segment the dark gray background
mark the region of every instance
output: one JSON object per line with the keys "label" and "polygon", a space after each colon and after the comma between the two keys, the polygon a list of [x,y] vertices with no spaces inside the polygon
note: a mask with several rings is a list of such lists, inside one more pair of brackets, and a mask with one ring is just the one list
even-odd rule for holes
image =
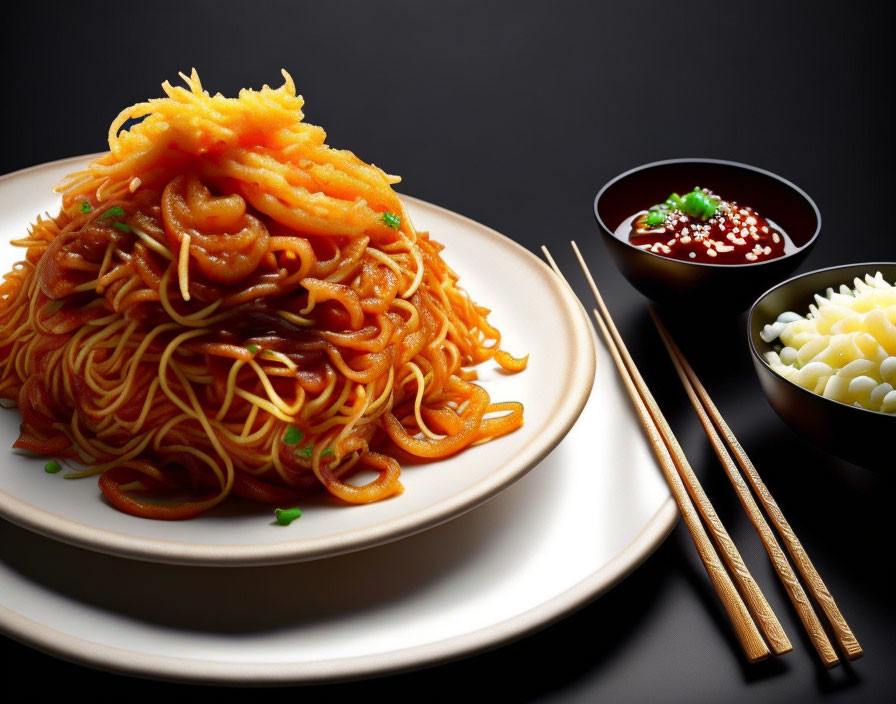
{"label": "dark gray background", "polygon": [[[730,159],[764,167],[797,183],[816,199],[824,219],[822,236],[802,270],[842,263],[896,258],[893,209],[892,10],[855,3],[754,2],[747,4],[672,2],[585,3],[554,0],[549,3],[475,2],[29,3],[7,18],[1,53],[4,69],[2,172],[105,148],[106,127],[122,106],[160,94],[159,84],[196,65],[207,89],[232,94],[241,87],[280,83],[279,68],[287,67],[307,101],[307,120],[327,127],[330,142],[404,177],[400,190],[480,220],[534,250],[549,243],[566,268],[573,265],[565,243],[577,238],[594,268],[616,317],[702,478],[796,645],[795,653],[754,667],[743,662],[683,526],[634,574],[587,608],[536,635],[463,661],[396,677],[283,693],[309,702],[374,697],[458,701],[497,691],[503,701],[881,701],[892,698],[895,612],[885,560],[892,560],[892,479],[835,461],[786,430],[766,404],[747,358],[743,318],[711,322],[717,343],[703,354],[699,333],[678,329],[684,348],[783,507],[866,649],[866,658],[828,673],[817,666],[801,629],[689,409],[647,317],[645,302],[616,272],[597,239],[590,206],[596,190],[613,175],[644,162],[689,155]],[[69,665],[2,638],[0,646],[6,673],[28,681],[25,671],[40,672],[39,692],[49,696],[75,691],[242,699],[249,693],[141,682]]]}

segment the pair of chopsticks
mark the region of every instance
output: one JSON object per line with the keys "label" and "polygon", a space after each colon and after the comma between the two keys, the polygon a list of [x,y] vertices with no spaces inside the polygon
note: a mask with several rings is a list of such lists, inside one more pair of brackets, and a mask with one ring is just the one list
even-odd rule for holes
{"label": "pair of chopsticks", "polygon": [[[658,459],[665,478],[709,577],[720,598],[748,660],[754,662],[792,650],[792,645],[713,507],[621,338],[590,272],[576,244],[572,242],[572,247],[596,301],[594,317]],[[829,668],[841,662],[808,597],[751,492],[751,486],[782,538],[797,570],[825,616],[845,656],[851,660],[862,656],[862,650],[817,571],[750,460],[656,313],[651,308],[651,314],[704,429],[732,484],[744,509],[758,532],[779,577],[823,664]],[[544,254],[556,274],[566,281],[547,248],[542,247]]]}

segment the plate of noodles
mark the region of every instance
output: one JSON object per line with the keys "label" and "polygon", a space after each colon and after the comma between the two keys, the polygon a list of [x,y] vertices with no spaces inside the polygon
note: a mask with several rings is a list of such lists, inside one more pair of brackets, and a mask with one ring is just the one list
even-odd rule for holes
{"label": "plate of noodles", "polygon": [[[596,598],[636,568],[658,546],[676,523],[678,512],[607,350],[597,343],[596,381],[579,421],[539,465],[493,499],[453,521],[388,544],[320,560],[232,569],[148,563],[79,549],[0,520],[0,632],[62,659],[126,674],[203,683],[288,685],[372,676],[434,664],[492,648],[546,626]],[[599,627],[600,610],[571,625],[572,634]]]}
{"label": "plate of noodles", "polygon": [[392,190],[399,178],[325,143],[325,131],[304,121],[303,103],[287,73],[282,87],[241,91],[236,99],[207,93],[194,72],[180,88],[164,83],[165,96],[125,109],[109,128],[110,152],[41,165],[0,178],[3,230],[13,242],[2,246],[0,297],[0,398],[9,409],[0,412],[0,515],[21,526],[65,542],[124,557],[181,564],[254,565],[310,560],[378,545],[433,527],[484,502],[521,477],[551,451],[575,423],[590,393],[595,370],[593,341],[581,305],[541,261],[512,241],[474,221]]}

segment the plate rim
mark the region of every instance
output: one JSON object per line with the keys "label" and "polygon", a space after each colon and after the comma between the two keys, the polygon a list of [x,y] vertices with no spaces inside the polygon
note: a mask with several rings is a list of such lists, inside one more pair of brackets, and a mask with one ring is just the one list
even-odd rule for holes
{"label": "plate rim", "polygon": [[637,535],[602,567],[559,594],[504,621],[460,635],[423,645],[355,657],[307,662],[294,661],[239,663],[216,660],[188,659],[120,649],[67,634],[23,616],[0,604],[0,630],[16,641],[72,663],[111,673],[172,682],[231,686],[241,684],[278,686],[324,684],[397,674],[475,656],[546,628],[583,607],[613,588],[651,556],[677,525],[680,516],[673,497],[668,496]]}
{"label": "plate rim", "polygon": [[[411,196],[400,194],[403,199],[475,228],[483,235],[501,244],[535,265],[564,306],[561,312],[572,332],[573,356],[567,365],[565,384],[572,392],[564,396],[558,420],[552,420],[542,433],[548,442],[525,447],[516,457],[474,484],[432,505],[367,526],[309,540],[288,540],[264,545],[244,544],[212,544],[172,541],[134,536],[121,532],[98,528],[43,509],[0,489],[0,516],[26,529],[74,546],[130,559],[181,565],[247,567],[306,561],[344,554],[399,540],[449,521],[484,503],[525,475],[554,449],[577,421],[588,400],[595,378],[596,356],[589,322],[580,303],[571,290],[534,254],[508,237],[487,226],[461,214]],[[60,159],[36,165],[0,176],[0,185],[37,171],[89,160],[105,152]]]}

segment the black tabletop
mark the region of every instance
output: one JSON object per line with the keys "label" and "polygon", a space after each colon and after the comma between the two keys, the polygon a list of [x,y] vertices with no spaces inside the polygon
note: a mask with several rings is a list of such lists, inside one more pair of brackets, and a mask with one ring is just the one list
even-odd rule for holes
{"label": "black tabletop", "polygon": [[[548,243],[566,269],[574,265],[566,242],[577,239],[600,280],[614,315],[722,516],[794,642],[794,653],[756,665],[746,665],[683,525],[635,573],[587,607],[537,634],[454,663],[380,679],[309,688],[283,696],[319,701],[377,696],[457,702],[488,691],[510,701],[731,701],[884,701],[893,697],[896,611],[885,566],[892,557],[894,479],[835,460],[788,431],[766,403],[747,356],[744,317],[714,320],[695,312],[672,326],[692,362],[793,524],[866,651],[865,658],[828,672],[819,666],[758,540],[711,452],[649,321],[645,300],[621,278],[598,240],[591,208],[595,191],[617,173],[657,159],[699,156],[741,161],[773,171],[803,187],[816,201],[823,215],[822,235],[801,271],[848,262],[896,259],[893,219],[893,10],[856,3],[753,2],[736,8],[721,3],[451,2],[155,2],[149,3],[25,3],[6,27],[0,51],[4,68],[2,172],[105,148],[106,126],[123,106],[160,94],[159,83],[195,66],[207,88],[232,95],[242,86],[280,83],[279,68],[288,68],[307,101],[307,120],[327,127],[329,141],[404,177],[400,190],[482,221],[534,251]],[[246,692],[134,680],[69,664],[0,638],[3,667],[8,674],[40,673],[39,687],[47,695],[83,691],[225,698],[246,697]]]}

